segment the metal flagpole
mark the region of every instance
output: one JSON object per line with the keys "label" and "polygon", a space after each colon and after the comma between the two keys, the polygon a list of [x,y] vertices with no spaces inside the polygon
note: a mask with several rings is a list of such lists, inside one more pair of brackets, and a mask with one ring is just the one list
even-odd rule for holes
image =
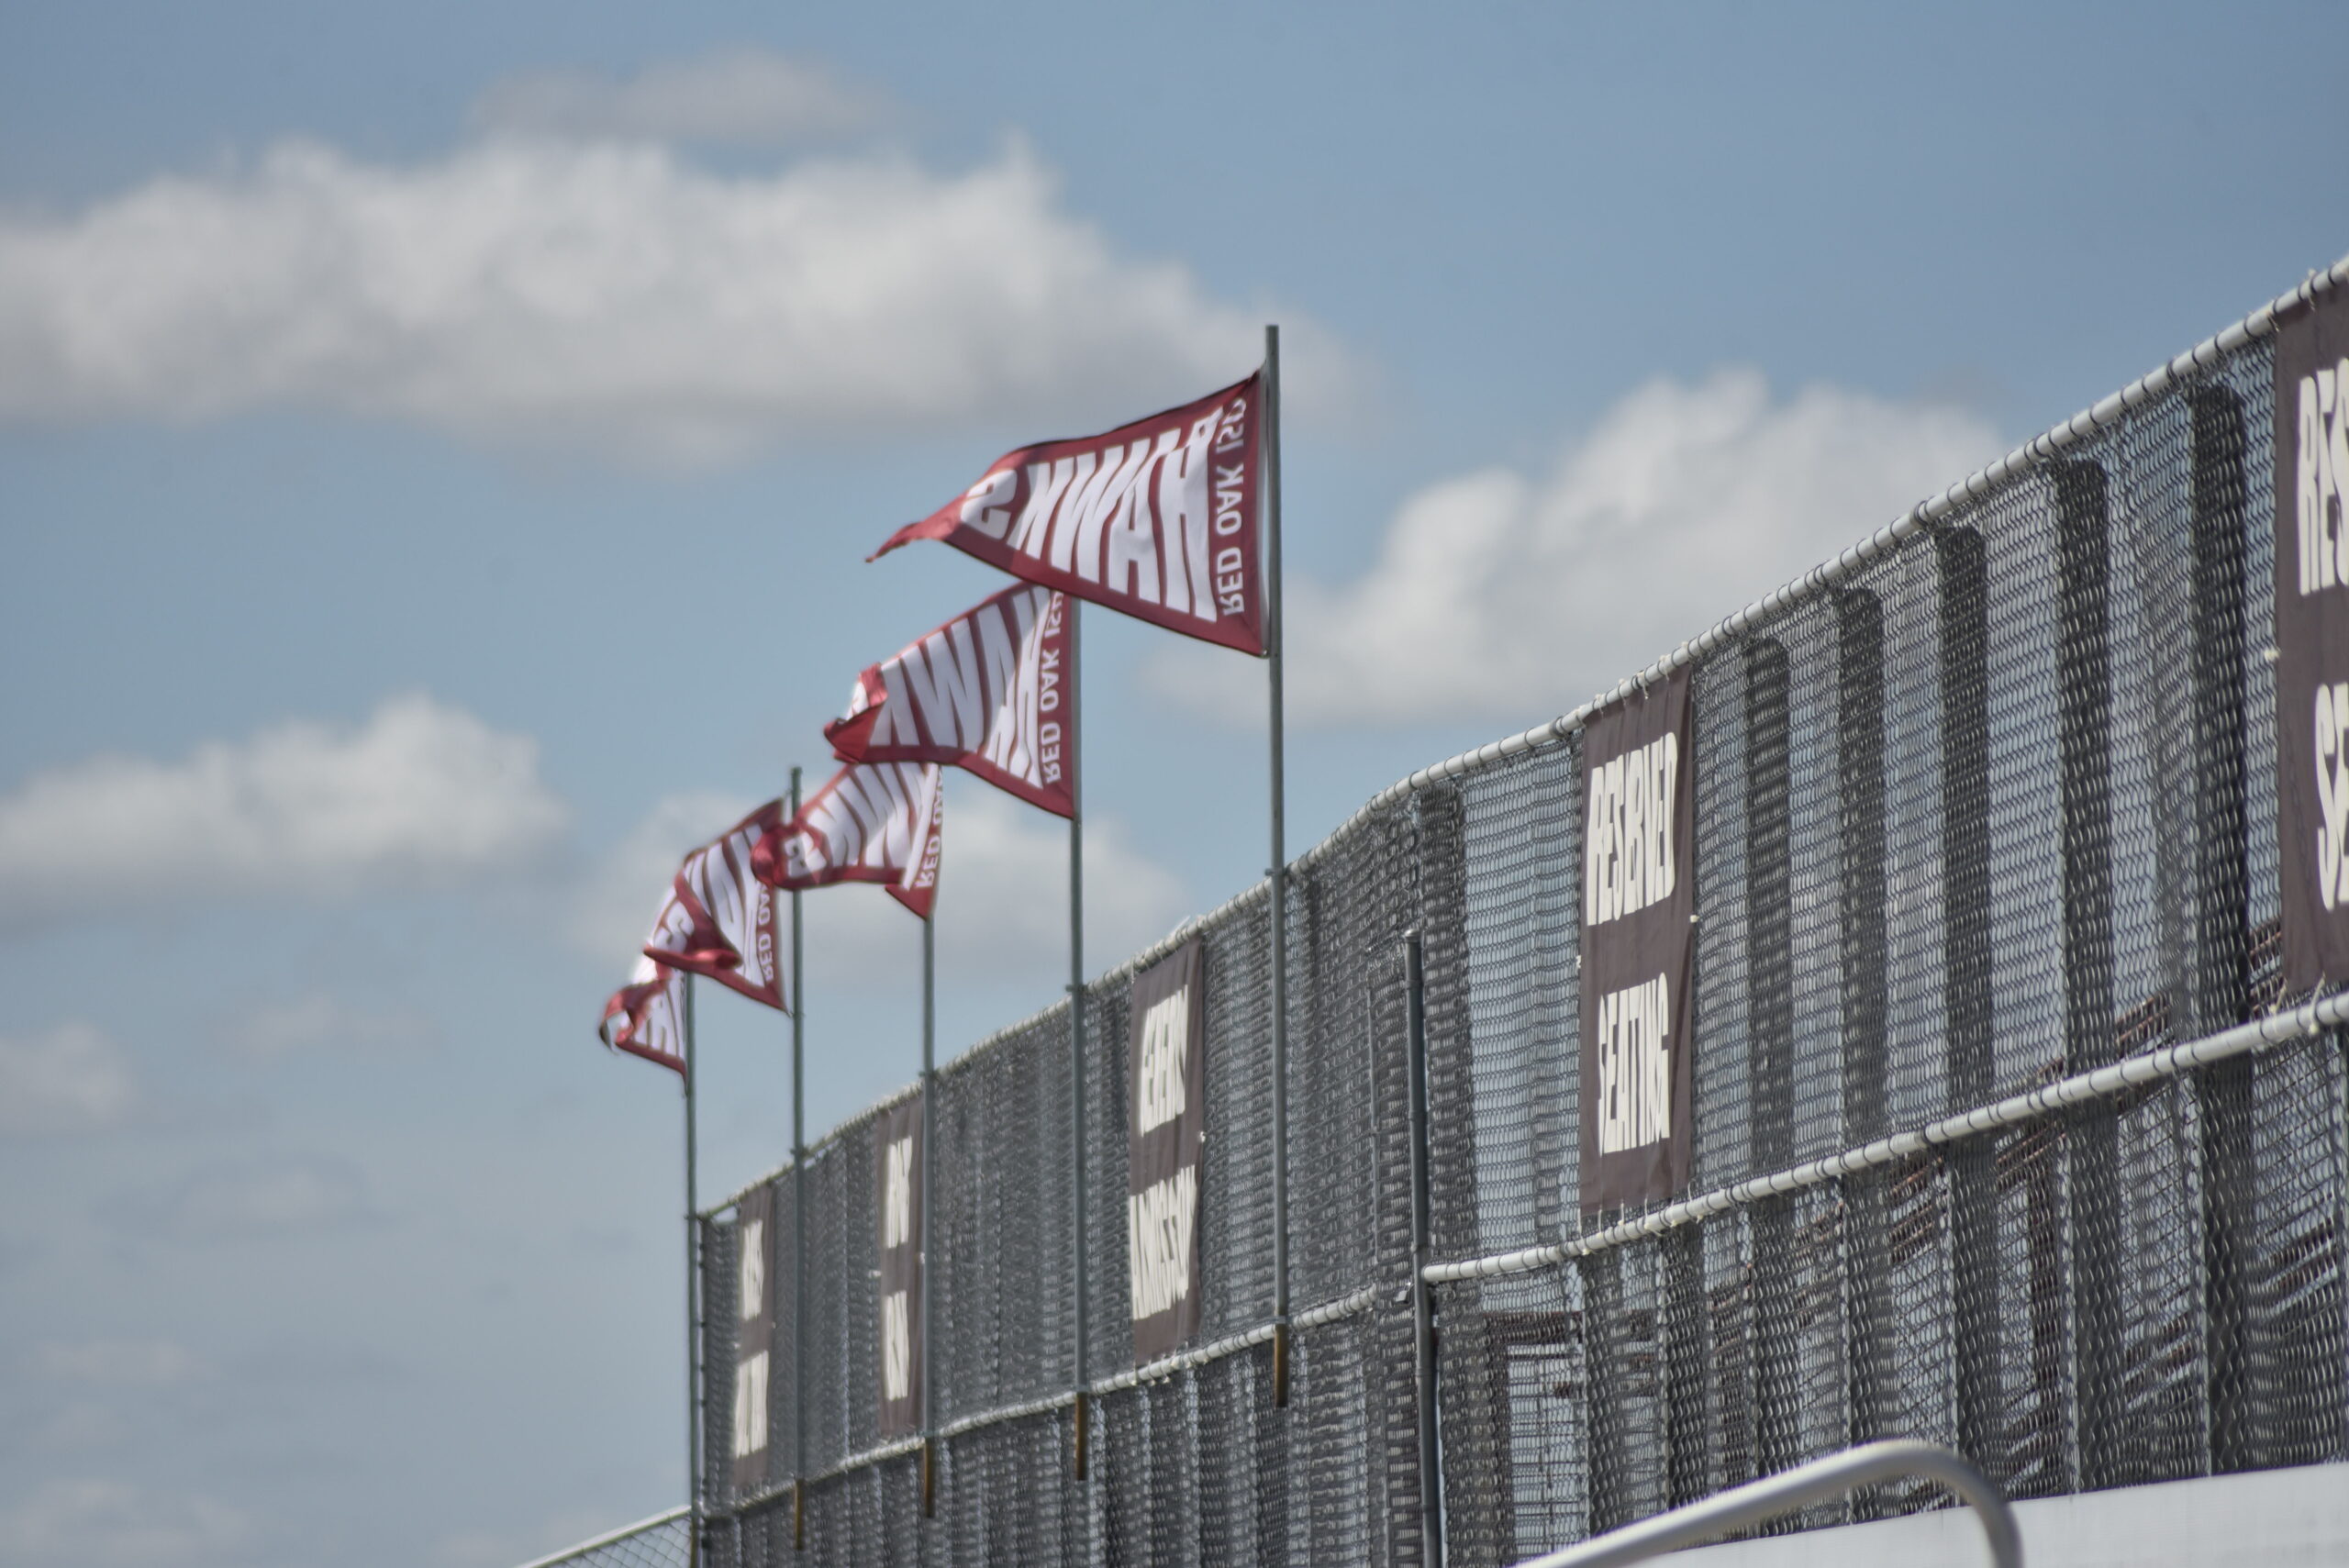
{"label": "metal flagpole", "polygon": [[686,1337],[686,1386],[688,1415],[689,1561],[697,1561],[701,1536],[703,1455],[699,1281],[700,1273],[696,1163],[696,1129],[695,1096],[695,1027],[693,975],[686,973],[682,978],[685,1069],[684,1086],[685,1188]]}
{"label": "metal flagpole", "polygon": [[934,990],[935,890],[930,913],[922,921],[922,1054],[920,1223],[919,1253],[920,1279],[922,1460],[920,1476],[923,1518],[934,1517],[936,1423],[933,1408],[932,1317],[932,1207],[934,1138],[935,1031]]}
{"label": "metal flagpole", "polygon": [[[792,1113],[794,1268],[793,1359],[794,1429],[793,1543],[795,1552],[805,1548],[805,1479],[807,1442],[806,1397],[807,1253],[806,1150],[804,1132],[804,1051],[805,991],[800,889],[790,890],[791,958]],[[791,819],[796,823],[801,807],[801,769],[795,765],[790,771]]]}
{"label": "metal flagpole", "polygon": [[1081,675],[1079,600],[1072,595],[1063,599],[1069,617],[1067,693],[1072,743],[1070,762],[1071,806],[1069,831],[1070,917],[1070,1019],[1074,1304],[1073,1472],[1078,1481],[1087,1476],[1089,1423],[1087,1349],[1088,1332],[1087,1141],[1085,1081],[1085,997],[1083,963],[1081,764],[1076,751],[1082,746],[1079,699]]}
{"label": "metal flagpole", "polygon": [[1285,740],[1283,661],[1278,327],[1268,324],[1265,329],[1264,480],[1265,484],[1264,534],[1270,758],[1270,915],[1275,1331],[1273,1364],[1274,1403],[1287,1404],[1290,1358],[1289,1323],[1287,1103],[1286,928],[1285,829]]}

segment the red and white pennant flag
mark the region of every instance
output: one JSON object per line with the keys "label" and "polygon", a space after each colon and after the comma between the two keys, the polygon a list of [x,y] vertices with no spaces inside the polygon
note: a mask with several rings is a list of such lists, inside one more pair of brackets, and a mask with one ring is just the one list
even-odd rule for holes
{"label": "red and white pennant flag", "polygon": [[644,951],[647,957],[714,980],[771,1007],[788,1012],[783,949],[777,939],[774,890],[753,873],[756,847],[784,827],[781,801],[761,806],[718,840],[686,855]]}
{"label": "red and white pennant flag", "polygon": [[608,1047],[662,1064],[682,1074],[685,1071],[683,1011],[684,973],[647,957],[640,957],[628,984],[607,999],[598,1032]]}
{"label": "red and white pennant flag", "polygon": [[1263,377],[1261,373],[1208,396],[1097,436],[1040,443],[1007,453],[957,500],[895,533],[875,556],[918,539],[937,539],[1026,582],[1068,593],[1182,633],[1254,654],[1264,653],[1264,597],[1257,548],[1257,502],[1262,463]]}
{"label": "red and white pennant flag", "polygon": [[685,1072],[684,989],[688,973],[704,974],[771,1006],[787,1011],[785,960],[776,935],[773,889],[817,887],[844,882],[879,883],[909,909],[927,919],[935,898],[943,795],[936,765],[889,763],[846,767],[806,802],[794,820],[784,822],[780,801],[762,806],[721,838],[688,855],[665,893],[630,981],[607,1001],[599,1031],[607,1046]]}
{"label": "red and white pennant flag", "polygon": [[805,801],[796,817],[779,831],[763,836],[752,850],[754,873],[763,882],[778,888],[809,888],[844,882],[878,883],[908,909],[927,919],[934,901],[940,860],[942,800],[941,771],[934,763],[852,763]]}
{"label": "red and white pennant flag", "polygon": [[1033,806],[1066,817],[1074,815],[1074,710],[1065,699],[1071,665],[1066,595],[1026,584],[998,594],[858,675],[844,717],[826,726],[825,734],[841,761],[854,762],[938,762],[957,765]]}

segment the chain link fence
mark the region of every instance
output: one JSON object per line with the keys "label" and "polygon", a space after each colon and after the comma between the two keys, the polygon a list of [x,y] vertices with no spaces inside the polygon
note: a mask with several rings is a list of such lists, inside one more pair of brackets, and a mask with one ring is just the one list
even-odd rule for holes
{"label": "chain link fence", "polygon": [[[1579,1209],[1580,714],[1405,780],[1300,860],[1288,884],[1291,1324],[1286,1407],[1276,1405],[1268,901],[1262,885],[1178,934],[1206,940],[1208,1132],[1199,1214],[1204,1320],[1190,1351],[1134,1369],[1126,1307],[1127,993],[1147,953],[1087,988],[1082,1070],[1090,1134],[1074,1149],[1067,1003],[997,1034],[939,1072],[933,1098],[932,1446],[880,1429],[874,1115],[844,1124],[772,1181],[777,1282],[763,1461],[735,1466],[734,1209],[704,1224],[707,1559],[721,1563],[1508,1563],[1859,1441],[1908,1435],[1955,1445],[2021,1498],[2349,1456],[2349,1064],[2331,1027],[2225,1055],[2177,1050],[2274,1012],[2281,996],[2275,802],[2271,307],[1692,643],[1697,842],[1694,1174],[1687,1193],[1586,1223]],[[1422,936],[1442,1535],[1427,1539],[1414,1357],[1407,934]],[[1923,1489],[1887,1485],[1771,1526],[1794,1530],[1939,1506]],[[1072,1277],[1081,1218],[1091,1277]]]}
{"label": "chain link fence", "polygon": [[692,1562],[692,1526],[687,1507],[678,1507],[528,1563],[524,1568],[688,1568]]}

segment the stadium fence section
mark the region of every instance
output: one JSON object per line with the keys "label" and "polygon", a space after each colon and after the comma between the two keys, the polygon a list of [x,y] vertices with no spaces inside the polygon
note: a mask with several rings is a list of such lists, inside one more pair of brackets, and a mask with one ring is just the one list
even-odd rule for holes
{"label": "stadium fence section", "polygon": [[[1872,1438],[1917,1437],[1958,1448],[2018,1499],[2349,1457],[2349,1132],[2340,1011],[2281,983],[2274,662],[2275,322],[2349,279],[2346,261],[1687,645],[1599,703],[1399,783],[1293,864],[1279,912],[1262,884],[1089,985],[1085,1073],[1090,1146],[1072,1150],[1066,1002],[991,1037],[937,1071],[928,1356],[935,1514],[923,1512],[923,1438],[881,1432],[874,1109],[807,1150],[804,1218],[787,1169],[771,1179],[772,1259],[807,1258],[805,1322],[778,1289],[765,1361],[764,1433],[737,1430],[735,1204],[705,1220],[706,1561],[716,1564],[1433,1562],[1508,1563]],[[1695,850],[1693,1158],[1684,1190],[1587,1217],[1580,1202],[1584,719],[1684,667],[1691,673]],[[1198,1194],[1199,1327],[1181,1352],[1136,1368],[1128,1297],[1129,991],[1134,975],[1194,936],[1205,942],[1206,1136]],[[1293,1385],[1275,1406],[1271,919],[1286,930]],[[1932,1488],[1885,1485],[1771,1527],[1795,1530],[1943,1505]],[[1071,1473],[1077,1290],[1089,1306],[1090,1478]],[[1413,1026],[1425,1047],[1425,1234],[1414,1262]],[[1415,1277],[1431,1298],[1436,1443],[1423,1445]],[[1073,1279],[1074,1162],[1083,1159],[1091,1277]]]}

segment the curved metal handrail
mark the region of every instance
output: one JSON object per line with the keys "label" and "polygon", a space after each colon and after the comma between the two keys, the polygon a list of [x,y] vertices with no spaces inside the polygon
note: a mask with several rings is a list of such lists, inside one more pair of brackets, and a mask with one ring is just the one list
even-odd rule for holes
{"label": "curved metal handrail", "polygon": [[2000,1489],[1960,1454],[1942,1446],[1910,1439],[1870,1443],[1823,1457],[1636,1523],[1572,1547],[1521,1562],[1516,1568],[1619,1568],[1711,1540],[1872,1482],[1917,1476],[1938,1483],[1976,1510],[1995,1568],[2022,1568],[2023,1553],[2014,1513]]}

